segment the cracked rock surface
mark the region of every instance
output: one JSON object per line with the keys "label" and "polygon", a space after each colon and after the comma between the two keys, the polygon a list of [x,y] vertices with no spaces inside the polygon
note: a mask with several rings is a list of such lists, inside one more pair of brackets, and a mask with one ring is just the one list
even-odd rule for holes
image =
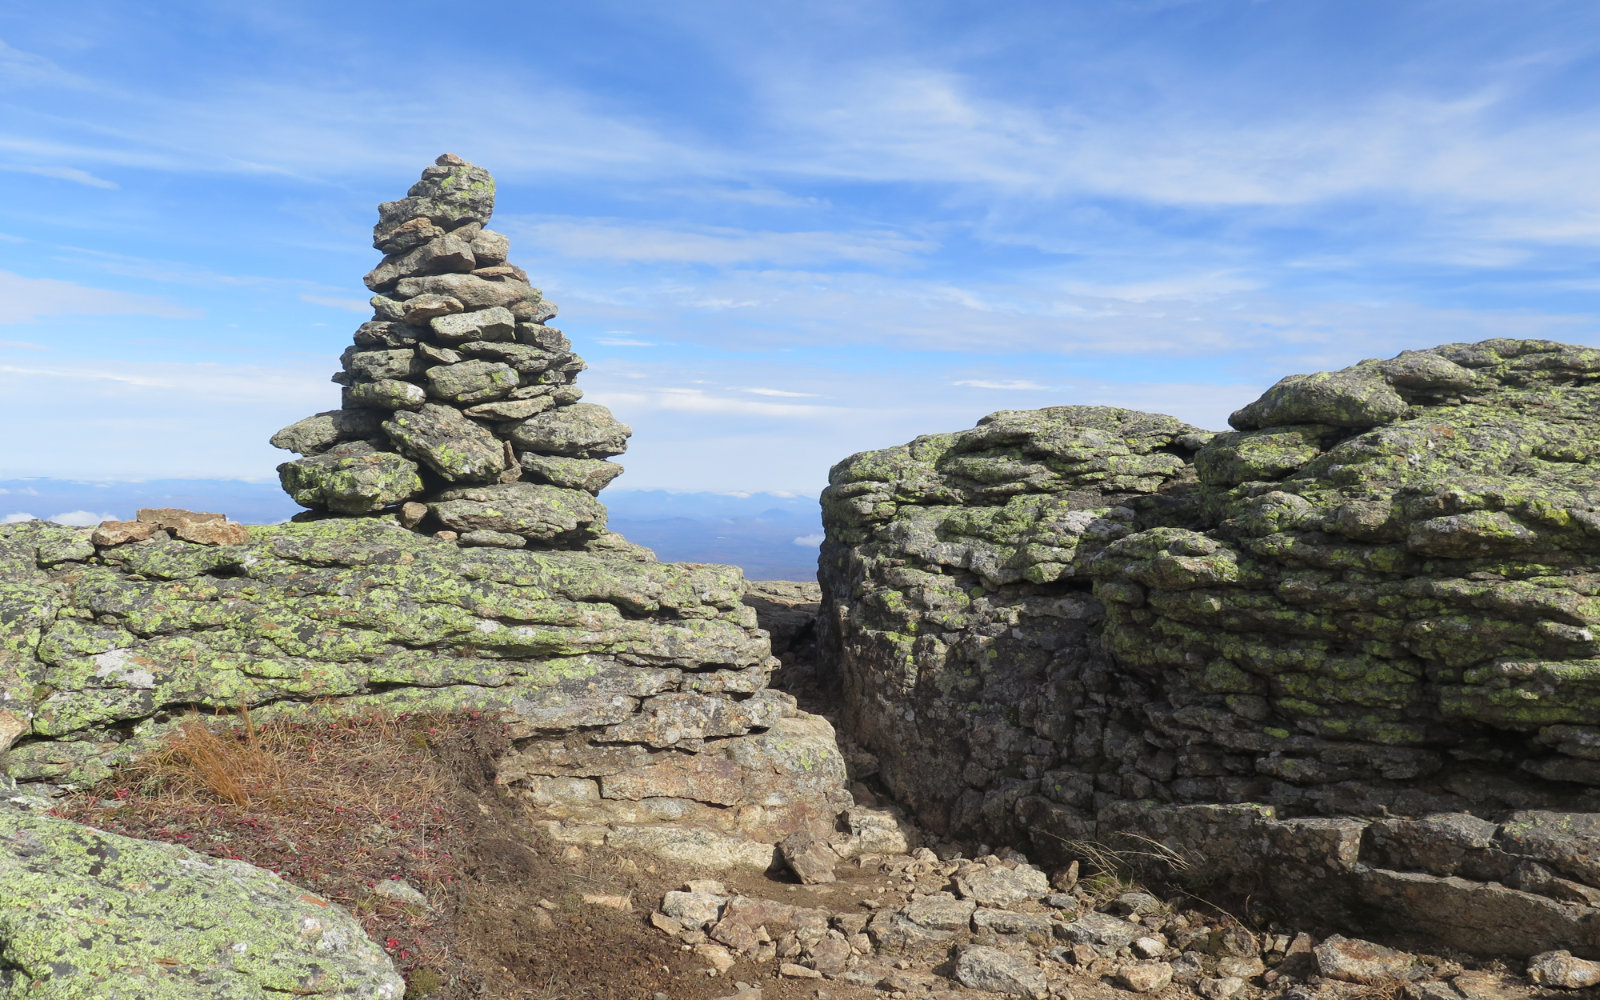
{"label": "cracked rock surface", "polygon": [[1289,376],[1232,416],[1233,430],[1212,434],[1167,416],[1093,406],[994,413],[973,428],[850,457],[833,468],[824,504],[822,647],[843,673],[843,733],[879,758],[882,781],[922,821],[940,834],[1027,846],[1042,857],[1078,841],[1148,851],[1153,841],[1197,888],[1315,908],[1345,928],[1416,933],[1465,952],[1600,954],[1600,873],[1590,863],[1600,839],[1600,405],[1600,351],[1545,341],[1494,340],[1409,352],[1335,372]]}

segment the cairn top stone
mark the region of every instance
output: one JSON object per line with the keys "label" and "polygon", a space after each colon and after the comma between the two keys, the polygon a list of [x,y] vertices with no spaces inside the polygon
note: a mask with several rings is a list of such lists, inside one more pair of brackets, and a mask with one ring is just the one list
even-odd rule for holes
{"label": "cairn top stone", "polygon": [[437,226],[449,229],[471,222],[486,225],[492,215],[496,189],[494,180],[488,171],[451,154],[444,154],[423,172],[422,178],[409,189],[406,198],[381,204],[379,208],[380,219],[374,230],[374,247],[391,254],[395,248],[389,245],[399,228],[417,219],[425,219]]}

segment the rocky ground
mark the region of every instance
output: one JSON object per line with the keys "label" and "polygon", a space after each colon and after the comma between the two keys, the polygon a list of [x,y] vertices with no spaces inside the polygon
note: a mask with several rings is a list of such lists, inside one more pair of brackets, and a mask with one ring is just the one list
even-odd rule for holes
{"label": "rocky ground", "polygon": [[[1032,997],[1299,998],[1407,997],[1411,1000],[1474,1000],[1551,994],[1516,969],[1449,956],[1412,954],[1320,932],[1247,924],[1196,899],[1127,884],[1113,870],[1039,870],[1015,853],[983,854],[951,844],[913,847],[917,831],[872,822],[882,811],[866,808],[831,841],[847,851],[877,846],[844,860],[828,843],[802,838],[784,844],[792,868],[768,873],[701,869],[638,853],[544,841],[525,805],[491,780],[504,735],[469,714],[250,728],[234,722],[209,741],[192,726],[167,755],[119,772],[98,788],[57,802],[56,813],[112,831],[184,844],[204,853],[258,864],[351,910],[403,971],[411,998],[637,998],[777,1000],[1019,995]],[[1600,982],[1600,967],[1555,956],[1533,964],[1546,984]]]}
{"label": "rocky ground", "polygon": [[[1045,871],[1011,850],[926,839],[881,796],[870,755],[846,746],[856,802],[832,837],[796,836],[780,845],[786,863],[767,872],[668,862],[650,853],[550,842],[528,797],[495,780],[496,764],[511,746],[507,731],[470,712],[392,717],[374,713],[313,721],[193,720],[175,729],[161,753],[121,766],[94,788],[57,800],[53,813],[106,830],[186,846],[213,857],[246,860],[349,910],[403,973],[409,998],[638,998],[650,1000],[848,1000],[1002,996],[1334,1000],[1469,1000],[1562,995],[1600,983],[1600,966],[1557,952],[1511,966],[1456,955],[1401,951],[1332,933],[1312,912],[1278,924],[1246,906],[1226,910],[1169,886],[1132,883],[1122,858],[1090,844],[1078,845],[1087,862]],[[816,591],[796,585],[757,585],[749,599],[773,631],[786,678],[809,709],[836,711],[818,674],[805,622]]]}

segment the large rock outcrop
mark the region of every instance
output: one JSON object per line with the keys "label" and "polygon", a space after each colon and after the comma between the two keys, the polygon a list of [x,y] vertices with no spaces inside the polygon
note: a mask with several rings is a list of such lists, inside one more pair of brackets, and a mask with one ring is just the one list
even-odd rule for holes
{"label": "large rock outcrop", "polygon": [[465,549],[379,519],[340,519],[252,527],[241,543],[209,544],[158,533],[141,541],[34,522],[0,527],[0,615],[7,624],[0,656],[0,718],[12,719],[15,742],[3,764],[20,781],[84,784],[106,774],[108,765],[146,749],[181,712],[253,709],[259,715],[287,711],[481,711],[503,720],[516,748],[501,779],[541,802],[561,803],[593,786],[580,816],[590,825],[680,822],[733,838],[748,862],[796,828],[829,832],[845,797],[842,766],[827,722],[795,711],[793,698],[766,687],[775,660],[751,610],[740,603],[745,583],[737,567],[656,563],[647,552],[616,541],[608,552]]}
{"label": "large rock outcrop", "polygon": [[1417,351],[1335,372],[1287,378],[1232,417],[1233,431],[1213,435],[1164,416],[1089,406],[996,413],[969,430],[851,457],[834,468],[824,497],[823,645],[844,671],[846,730],[880,757],[884,779],[928,825],[947,832],[1049,848],[1144,835],[1173,847],[1208,886],[1316,905],[1319,917],[1352,925],[1403,927],[1465,950],[1529,954],[1555,947],[1600,956],[1600,600],[1600,352],[1547,342],[1497,340]]}

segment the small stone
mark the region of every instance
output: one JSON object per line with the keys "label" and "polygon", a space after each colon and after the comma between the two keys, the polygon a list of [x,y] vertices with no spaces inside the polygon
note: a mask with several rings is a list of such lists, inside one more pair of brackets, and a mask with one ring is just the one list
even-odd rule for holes
{"label": "small stone", "polygon": [[1125,966],[1119,970],[1114,978],[1119,985],[1134,992],[1147,993],[1162,989],[1172,981],[1174,971],[1167,963],[1146,961]]}
{"label": "small stone", "polygon": [[727,971],[736,963],[731,951],[721,945],[708,942],[693,946],[693,953],[703,959],[708,963],[715,974],[720,974]]}
{"label": "small stone", "polygon": [[587,905],[597,906],[622,912],[632,912],[633,907],[631,897],[627,895],[589,893],[582,896],[582,902]]}
{"label": "small stone", "polygon": [[651,925],[667,934],[676,935],[684,929],[682,923],[662,912],[657,911],[651,913],[648,918]]}
{"label": "small stone", "polygon": [[249,532],[245,525],[229,522],[185,522],[176,527],[175,534],[178,539],[204,545],[234,545],[243,544],[249,540]]}
{"label": "small stone", "polygon": [[372,382],[394,379],[404,379],[416,373],[418,365],[416,351],[410,347],[381,350],[359,350],[353,346],[341,354],[341,366],[354,380]]}
{"label": "small stone", "polygon": [[379,294],[375,294],[370,298],[369,303],[374,311],[376,319],[380,321],[395,322],[402,321],[404,314],[404,308],[401,302]]}
{"label": "small stone", "polygon": [[502,421],[522,420],[551,408],[555,402],[547,395],[526,399],[508,399],[469,406],[463,413],[474,419]]}
{"label": "small stone", "polygon": [[408,528],[413,528],[425,518],[428,512],[427,505],[419,502],[409,501],[401,505],[399,515],[399,521],[402,526]]}
{"label": "small stone", "polygon": [[427,403],[427,392],[420,386],[399,380],[387,379],[369,383],[357,383],[346,388],[346,398],[349,404],[358,407],[371,407],[393,410],[414,410]]}
{"label": "small stone", "polygon": [[564,536],[591,536],[603,529],[606,521],[606,509],[588,493],[520,482],[455,488],[441,493],[431,507],[434,516],[447,526],[460,531],[484,530],[514,534],[530,539],[549,540]]}
{"label": "small stone", "polygon": [[1332,935],[1313,949],[1319,973],[1328,978],[1371,985],[1396,979],[1416,978],[1412,975],[1415,959],[1411,954],[1363,940]]}
{"label": "small stone", "polygon": [[1246,984],[1244,980],[1236,977],[1205,978],[1197,984],[1197,991],[1207,1000],[1230,1000],[1244,990]]}
{"label": "small stone", "polygon": [[483,403],[502,398],[518,387],[519,379],[517,372],[504,363],[473,359],[454,364],[435,366],[426,370],[425,377],[428,383],[427,391],[430,396],[459,405]]}
{"label": "small stone", "polygon": [[814,968],[822,972],[835,972],[844,969],[852,953],[852,947],[844,935],[837,931],[833,931],[808,949],[806,961]]}
{"label": "small stone", "polygon": [[1141,958],[1150,959],[1158,958],[1166,952],[1167,948],[1165,943],[1158,938],[1147,936],[1136,939],[1131,945],[1133,952]]}
{"label": "small stone", "polygon": [[1066,910],[1078,910],[1079,903],[1076,897],[1067,892],[1049,894],[1041,899],[1042,904],[1055,909]]}
{"label": "small stone", "polygon": [[1157,912],[1161,906],[1161,901],[1150,893],[1139,891],[1134,891],[1121,894],[1115,898],[1107,908],[1112,913],[1130,916],[1142,916]]}
{"label": "small stone", "polygon": [[380,346],[392,348],[415,347],[427,332],[427,328],[391,321],[369,321],[358,328],[353,337],[355,344],[370,347]]}
{"label": "small stone", "polygon": [[1013,869],[998,867],[973,868],[955,878],[955,885],[961,896],[986,906],[1005,907],[1027,900],[1036,900],[1050,894],[1049,880],[1043,872],[1031,867],[1020,867]]}
{"label": "small stone", "polygon": [[448,343],[459,343],[469,341],[497,341],[510,340],[515,332],[515,320],[510,311],[501,305],[487,308],[435,317],[429,321],[429,326],[440,339]]}
{"label": "small stone", "polygon": [[620,454],[625,451],[627,438],[631,436],[631,428],[615,419],[607,408],[593,404],[579,403],[538,414],[517,424],[509,436],[519,450],[586,458],[602,458]]}
{"label": "small stone", "polygon": [[822,972],[796,963],[785,962],[780,965],[779,974],[784,977],[793,978],[818,979],[822,978]]}
{"label": "small stone", "polygon": [[381,426],[399,452],[430,467],[446,479],[455,482],[493,482],[505,469],[504,446],[488,430],[464,417],[454,408],[437,404],[427,404],[413,412],[397,412]]}
{"label": "small stone", "polygon": [[414,325],[423,325],[437,317],[451,315],[462,312],[464,308],[460,301],[450,296],[437,294],[423,294],[407,300],[402,304],[404,322]]}
{"label": "small stone", "polygon": [[159,525],[152,522],[107,520],[101,523],[92,534],[90,540],[95,546],[112,546],[147,540],[159,533],[166,533]]}
{"label": "small stone", "polygon": [[458,539],[459,544],[466,547],[487,547],[513,549],[519,549],[527,546],[528,540],[522,536],[505,532],[479,529],[461,533]]}
{"label": "small stone", "polygon": [[1114,949],[1130,945],[1140,934],[1140,927],[1125,920],[1096,912],[1088,912],[1076,920],[1057,926],[1057,933],[1070,943],[1091,945],[1100,948]]}
{"label": "small stone", "polygon": [[956,898],[950,894],[941,892],[912,900],[905,908],[904,916],[918,926],[939,930],[966,930],[969,925],[977,904],[970,900]]}
{"label": "small stone", "polygon": [[1223,956],[1218,960],[1216,968],[1217,974],[1225,978],[1230,977],[1248,980],[1260,975],[1266,971],[1265,963],[1257,956]]}
{"label": "small stone", "polygon": [[440,540],[449,541],[456,541],[460,535],[455,531],[446,529],[434,532],[433,537]]}
{"label": "small stone", "polygon": [[426,898],[421,892],[404,880],[396,879],[378,881],[374,886],[373,890],[375,894],[394,900],[408,906],[423,907],[427,905]]}
{"label": "small stone", "polygon": [[1527,970],[1528,978],[1538,985],[1567,989],[1580,989],[1600,985],[1600,963],[1574,956],[1567,950],[1553,950],[1536,955],[1528,960]]}
{"label": "small stone", "polygon": [[423,489],[417,464],[393,452],[379,451],[363,441],[338,445],[322,454],[281,464],[277,469],[282,487],[296,503],[311,509],[354,515],[373,513],[406,500]]}
{"label": "small stone", "polygon": [[340,410],[323,412],[301,420],[280,430],[271,437],[270,442],[273,446],[307,456],[319,454],[342,442],[368,439],[380,433],[381,414],[366,409]]}
{"label": "small stone", "polygon": [[607,460],[549,456],[525,452],[518,455],[518,460],[523,471],[530,480],[566,488],[581,489],[596,495],[624,471],[622,466]]}
{"label": "small stone", "polygon": [[1078,861],[1074,860],[1064,868],[1058,870],[1050,876],[1050,885],[1060,893],[1070,893],[1078,882],[1080,866]]}
{"label": "small stone", "polygon": [[1047,995],[1048,985],[1045,975],[1031,963],[995,948],[979,945],[964,947],[958,955],[955,966],[955,978],[963,985],[973,989],[1022,996],[1037,1000]]}
{"label": "small stone", "polygon": [[778,846],[785,862],[801,883],[809,885],[836,882],[834,867],[839,860],[837,854],[823,841],[817,839],[809,831],[799,830],[785,837]]}
{"label": "small stone", "polygon": [[691,891],[667,892],[663,898],[662,912],[679,921],[685,929],[701,929],[716,922],[720,916],[724,902],[719,894]]}
{"label": "small stone", "polygon": [[1055,923],[1047,913],[1022,913],[1002,909],[980,908],[973,915],[973,927],[980,931],[986,930],[1001,934],[1024,936],[1034,934],[1050,937]]}

